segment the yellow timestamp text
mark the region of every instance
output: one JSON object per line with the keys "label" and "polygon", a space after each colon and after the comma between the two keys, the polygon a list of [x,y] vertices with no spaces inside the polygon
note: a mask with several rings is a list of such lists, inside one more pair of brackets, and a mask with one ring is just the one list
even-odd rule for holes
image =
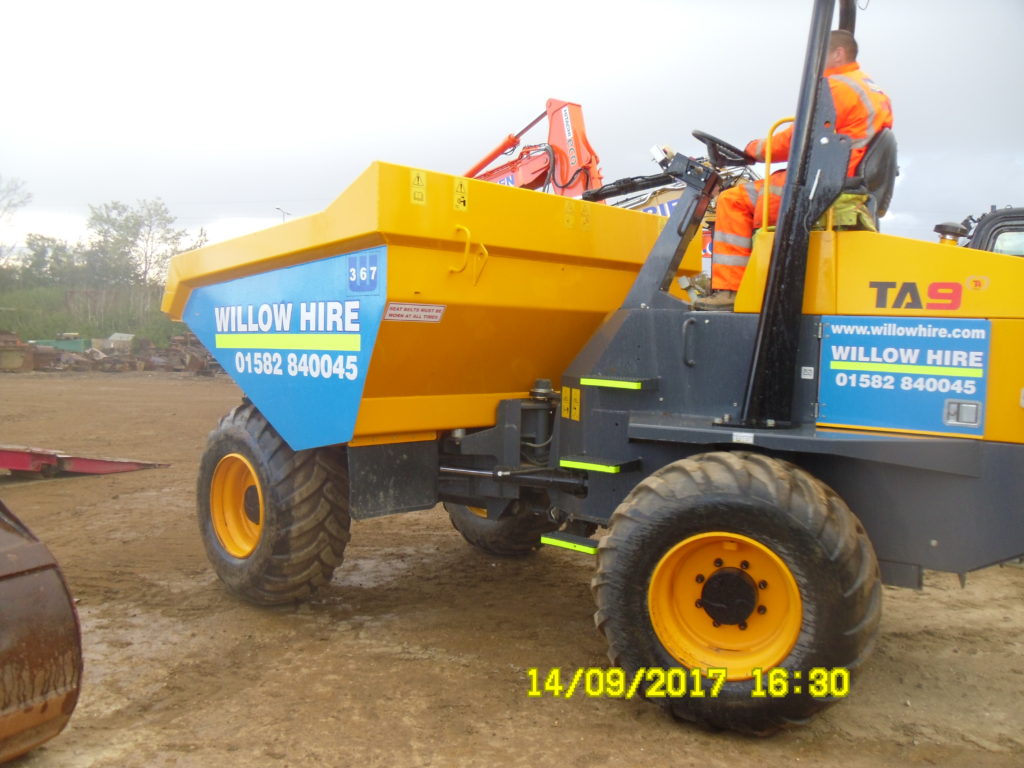
{"label": "yellow timestamp text", "polygon": [[814,698],[842,698],[850,693],[850,670],[845,667],[813,667],[806,670],[791,670],[779,667],[766,670],[757,667],[752,670],[753,686],[750,696],[756,698],[783,698],[790,695],[808,695]]}
{"label": "yellow timestamp text", "polygon": [[527,693],[528,697],[540,697],[571,698],[577,694],[592,697],[624,698],[629,699],[639,694],[648,698],[717,697],[727,678],[727,670],[723,668],[693,669],[679,668],[641,667],[631,675],[619,667],[602,668],[598,667],[578,668],[573,672],[564,671],[559,667],[553,667],[545,674],[538,668],[526,669],[529,685]]}
{"label": "yellow timestamp text", "polygon": [[[546,671],[533,667],[526,670],[528,684],[527,697],[571,698],[576,696],[620,698],[630,699],[638,695],[648,698],[717,698],[730,677],[726,668],[682,668],[642,667],[632,673],[618,667],[604,668],[598,667],[580,668],[571,672],[555,666]],[[779,667],[770,669],[756,668],[744,679],[750,685],[749,696],[753,698],[782,698],[792,695],[805,695],[817,698],[839,698],[848,695],[850,688],[850,673],[846,667],[825,668],[816,667],[805,670],[792,670]]]}

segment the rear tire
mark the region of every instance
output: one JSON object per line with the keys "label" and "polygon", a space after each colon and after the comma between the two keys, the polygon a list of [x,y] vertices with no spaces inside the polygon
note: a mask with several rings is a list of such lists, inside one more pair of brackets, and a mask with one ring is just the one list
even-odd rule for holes
{"label": "rear tire", "polygon": [[[511,502],[503,515],[495,520],[485,517],[485,509],[447,502],[443,505],[448,512],[453,526],[470,544],[490,554],[505,557],[522,557],[530,554],[541,546],[540,535],[558,529],[558,524],[534,510],[532,506],[517,500]],[[474,509],[482,514],[477,514]]]}
{"label": "rear tire", "polygon": [[[597,604],[595,623],[608,642],[610,661],[631,676],[642,668],[728,669],[727,678],[715,696],[670,695],[655,699],[676,717],[708,726],[764,735],[790,723],[802,722],[837,699],[833,689],[810,691],[809,669],[840,670],[846,681],[871,653],[877,634],[881,605],[879,569],[869,539],[854,515],[832,490],[793,464],[752,453],[706,453],[668,465],[638,484],[615,511],[598,551],[598,570],[591,584]],[[756,695],[767,687],[769,669],[788,669],[788,692],[781,696]]]}
{"label": "rear tire", "polygon": [[349,535],[350,518],[347,501],[347,472],[343,449],[331,447],[294,452],[252,404],[246,402],[231,411],[211,434],[201,461],[197,489],[199,525],[206,552],[215,572],[232,592],[256,604],[271,605],[298,601],[330,582],[334,569],[341,563]]}

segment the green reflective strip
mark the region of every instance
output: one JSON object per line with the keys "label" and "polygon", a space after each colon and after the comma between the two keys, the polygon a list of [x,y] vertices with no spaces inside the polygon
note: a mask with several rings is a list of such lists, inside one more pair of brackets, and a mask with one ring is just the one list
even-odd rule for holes
{"label": "green reflective strip", "polygon": [[577,469],[607,473],[619,473],[621,468],[616,465],[606,465],[563,459],[560,462],[560,466],[564,468]]}
{"label": "green reflective strip", "polygon": [[829,366],[833,370],[847,370],[931,375],[976,378],[984,378],[984,373],[983,369],[978,369],[942,366],[926,366],[902,364],[892,364],[865,362],[854,362],[832,361]]}
{"label": "green reflective strip", "polygon": [[642,389],[642,382],[638,381],[626,381],[610,379],[586,378],[581,378],[580,383],[581,386],[594,386],[623,389],[638,390]]}
{"label": "green reflective strip", "polygon": [[597,546],[589,546],[554,538],[550,538],[542,535],[540,540],[542,544],[564,548],[570,550],[592,555],[597,555]]}
{"label": "green reflective strip", "polygon": [[266,349],[359,352],[361,348],[361,336],[357,334],[326,334],[251,333],[247,334],[215,334],[215,347],[221,349]]}

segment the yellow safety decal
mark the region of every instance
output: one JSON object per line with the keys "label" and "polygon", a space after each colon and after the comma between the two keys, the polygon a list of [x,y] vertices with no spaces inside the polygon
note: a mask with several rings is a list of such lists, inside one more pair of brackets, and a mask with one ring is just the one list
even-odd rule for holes
{"label": "yellow safety decal", "polygon": [[571,408],[570,419],[576,421],[580,421],[581,403],[581,390],[577,388],[571,388]]}
{"label": "yellow safety decal", "polygon": [[312,333],[301,334],[283,333],[249,333],[245,334],[215,334],[215,346],[219,349],[301,350],[359,352],[361,348],[361,338],[360,334]]}
{"label": "yellow safety decal", "polygon": [[566,200],[564,206],[564,223],[567,228],[573,228],[576,223],[576,214],[579,203],[573,200]]}
{"label": "yellow safety decal", "polygon": [[946,376],[954,376],[970,378],[982,378],[985,370],[960,367],[876,363],[870,362],[848,362],[832,361],[829,366],[833,370],[862,370],[874,372],[895,373],[903,373]]}
{"label": "yellow safety decal", "polygon": [[468,181],[463,178],[456,178],[454,188],[454,210],[464,213],[468,208]]}
{"label": "yellow safety decal", "polygon": [[561,398],[561,417],[566,419],[570,418],[571,410],[571,399],[572,387],[566,387],[562,389]]}
{"label": "yellow safety decal", "polygon": [[611,388],[634,390],[638,390],[642,389],[642,382],[638,381],[628,381],[609,379],[587,378],[582,378],[580,382],[582,386],[593,386]]}
{"label": "yellow safety decal", "polygon": [[587,554],[597,555],[597,547],[584,545],[573,542],[552,538],[542,535],[540,540],[542,544],[558,547]]}
{"label": "yellow safety decal", "polygon": [[419,205],[427,205],[426,179],[426,174],[423,170],[410,169],[411,203]]}
{"label": "yellow safety decal", "polygon": [[560,466],[564,468],[585,470],[613,474],[620,473],[622,467],[615,465],[605,465],[566,459],[560,460]]}

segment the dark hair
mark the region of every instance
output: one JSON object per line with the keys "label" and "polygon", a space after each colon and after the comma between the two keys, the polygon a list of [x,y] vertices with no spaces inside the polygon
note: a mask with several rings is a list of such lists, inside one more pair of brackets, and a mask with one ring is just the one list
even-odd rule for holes
{"label": "dark hair", "polygon": [[853,35],[849,32],[845,30],[840,29],[831,31],[830,36],[828,49],[829,53],[840,47],[845,49],[850,61],[856,61],[858,53],[858,45]]}

